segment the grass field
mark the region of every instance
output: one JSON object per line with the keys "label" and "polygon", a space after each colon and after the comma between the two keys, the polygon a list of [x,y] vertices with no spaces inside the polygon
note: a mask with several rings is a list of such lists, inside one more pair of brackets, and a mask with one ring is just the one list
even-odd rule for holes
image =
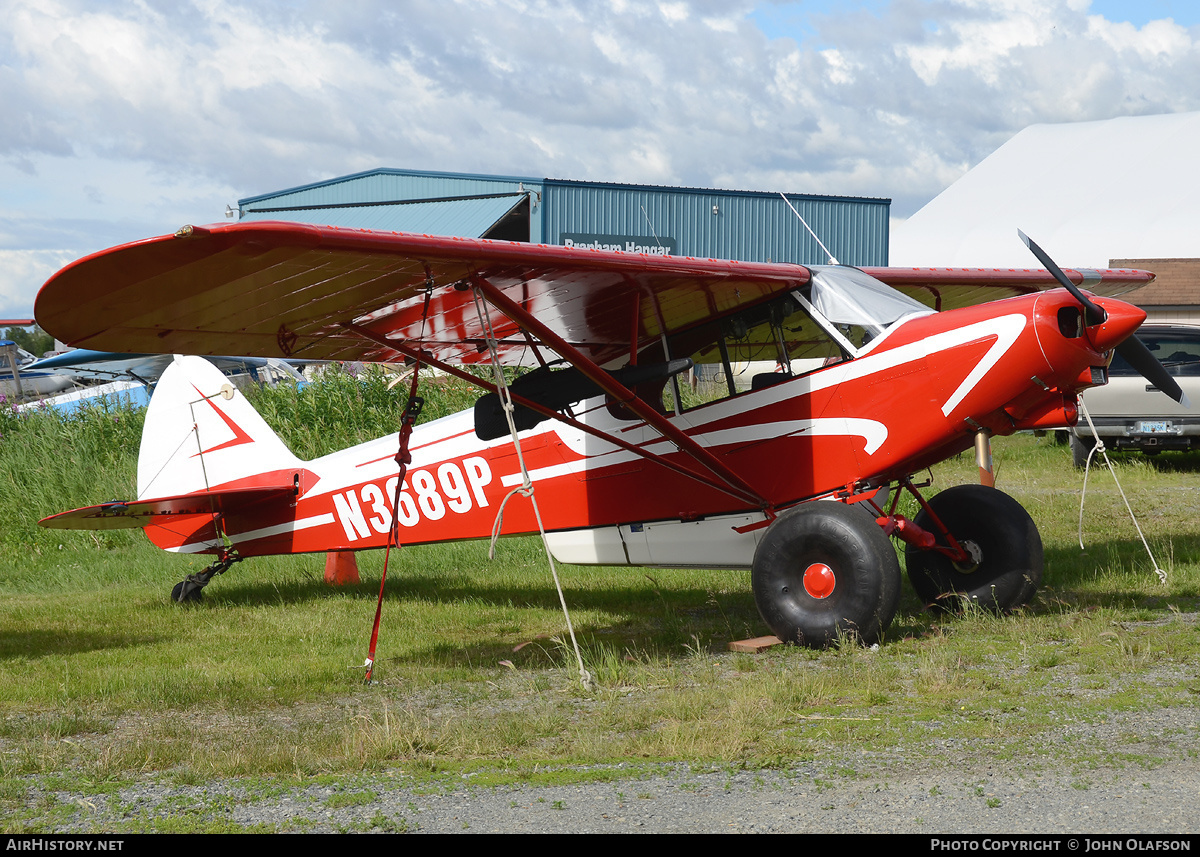
{"label": "grass field", "polygon": [[[278,783],[396,771],[431,780],[469,773],[479,782],[606,776],[604,765],[651,766],[668,761],[775,769],[806,759],[926,758],[934,744],[973,759],[1031,766],[1066,764],[1082,771],[1110,765],[1157,765],[1200,748],[1194,733],[1152,739],[1134,734],[1112,747],[1062,741],[1063,722],[1096,722],[1117,713],[1196,708],[1200,695],[1200,503],[1197,496],[1200,456],[1122,457],[1117,470],[1168,581],[1156,578],[1108,473],[1092,471],[1084,524],[1085,551],[1075,541],[1081,479],[1066,448],[1028,435],[994,441],[999,486],[1019,499],[1038,522],[1046,548],[1046,575],[1034,604],[1016,615],[931,616],[906,586],[897,618],[877,651],[851,646],[820,653],[782,646],[760,655],[729,654],[729,641],[768,633],[755,611],[747,572],[565,567],[560,572],[595,688],[583,690],[564,642],[564,622],[539,542],[525,538],[503,541],[493,562],[479,542],[400,550],[389,569],[375,686],[363,686],[362,674],[383,554],[359,554],[363,584],[334,590],[322,582],[323,557],[272,558],[243,562],[209,585],[202,605],[182,609],[168,601],[170,587],[204,561],[160,553],[140,536],[51,533],[31,528],[29,520],[62,508],[129,493],[138,417],[118,413],[96,417],[97,455],[53,451],[38,480],[22,474],[22,464],[48,455],[21,427],[4,426],[0,490],[7,491],[0,581],[0,812],[6,830],[52,829],[67,808],[29,798],[51,782],[100,793],[138,777],[197,783],[228,776]],[[964,457],[937,467],[933,491],[973,479],[974,462]]]}

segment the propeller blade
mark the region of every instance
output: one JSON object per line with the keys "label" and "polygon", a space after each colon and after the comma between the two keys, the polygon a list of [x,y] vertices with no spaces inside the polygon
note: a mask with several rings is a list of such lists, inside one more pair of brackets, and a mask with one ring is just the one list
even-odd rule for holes
{"label": "propeller blade", "polygon": [[1054,276],[1057,281],[1073,295],[1085,310],[1085,319],[1088,326],[1102,323],[1107,317],[1103,309],[1087,298],[1081,290],[1070,280],[1045,251],[1018,228],[1018,235],[1025,244],[1047,270]]}
{"label": "propeller blade", "polygon": [[[1151,384],[1185,407],[1190,408],[1190,403],[1178,383],[1140,340],[1135,335],[1131,335],[1115,349],[1123,358]],[[1101,323],[1108,317],[1105,311],[1085,296],[1046,253],[1019,228],[1018,236],[1043,265],[1079,302],[1084,309],[1086,324],[1090,326]]]}
{"label": "propeller blade", "polygon": [[1185,407],[1191,408],[1186,396],[1176,380],[1171,376],[1163,365],[1157,360],[1144,343],[1139,340],[1135,335],[1131,335],[1115,349],[1118,353],[1147,380],[1164,393]]}

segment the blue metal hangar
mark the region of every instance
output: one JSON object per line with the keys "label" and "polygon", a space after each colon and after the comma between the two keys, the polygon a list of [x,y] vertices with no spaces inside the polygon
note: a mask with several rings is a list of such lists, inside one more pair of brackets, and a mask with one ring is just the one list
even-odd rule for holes
{"label": "blue metal hangar", "polygon": [[786,200],[778,193],[632,185],[537,178],[389,169],[378,169],[238,200],[240,220],[281,220],[353,228],[520,241],[668,255],[826,265],[828,258],[789,207],[794,207],[840,263],[859,266],[887,266],[890,200],[788,193]]}

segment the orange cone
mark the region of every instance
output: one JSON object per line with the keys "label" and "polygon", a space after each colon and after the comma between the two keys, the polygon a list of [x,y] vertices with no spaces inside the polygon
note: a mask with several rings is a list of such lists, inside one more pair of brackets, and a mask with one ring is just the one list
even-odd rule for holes
{"label": "orange cone", "polygon": [[355,551],[328,551],[324,575],[325,582],[332,585],[360,584],[359,572],[355,557]]}

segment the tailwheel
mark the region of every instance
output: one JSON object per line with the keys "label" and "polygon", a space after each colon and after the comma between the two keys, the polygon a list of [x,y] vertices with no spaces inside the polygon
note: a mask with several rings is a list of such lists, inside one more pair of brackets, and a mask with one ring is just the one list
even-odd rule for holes
{"label": "tailwheel", "polygon": [[895,615],[900,589],[900,567],[889,539],[865,509],[837,502],[818,501],[805,504],[783,514],[768,528],[755,553],[752,569],[752,584],[757,606],[765,622],[781,640],[816,648],[826,648],[842,637],[856,639],[866,646],[877,643]]}
{"label": "tailwheel", "polygon": [[202,599],[202,588],[209,581],[199,582],[199,575],[190,575],[184,580],[174,586],[171,596],[174,603],[199,603]]}
{"label": "tailwheel", "polygon": [[1042,578],[1043,566],[1043,548],[1036,525],[1025,510],[1015,499],[996,489],[982,485],[964,484],[943,491],[928,501],[929,510],[924,509],[915,517],[915,524],[936,535],[938,545],[946,545],[945,531],[949,531],[968,555],[967,559],[957,562],[940,552],[908,545],[905,555],[908,575],[919,597],[931,608],[957,612],[968,602],[990,611],[1004,612],[1026,604],[1032,599]]}
{"label": "tailwheel", "polygon": [[215,576],[223,573],[235,563],[241,561],[241,557],[234,551],[230,549],[221,551],[220,558],[201,572],[190,575],[173,588],[171,597],[173,602],[182,604],[187,603],[198,603],[202,601],[202,590],[211,580]]}

